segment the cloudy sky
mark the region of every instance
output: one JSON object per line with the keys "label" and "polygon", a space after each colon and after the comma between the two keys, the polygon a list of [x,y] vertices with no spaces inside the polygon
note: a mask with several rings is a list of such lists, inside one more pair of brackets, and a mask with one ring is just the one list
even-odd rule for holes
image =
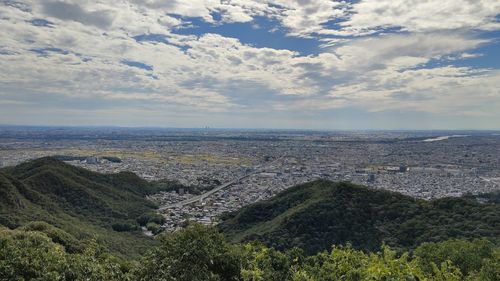
{"label": "cloudy sky", "polygon": [[339,1],[323,0],[87,0],[0,0],[0,124],[153,126],[172,127],[359,129],[500,129],[500,0],[374,0]]}

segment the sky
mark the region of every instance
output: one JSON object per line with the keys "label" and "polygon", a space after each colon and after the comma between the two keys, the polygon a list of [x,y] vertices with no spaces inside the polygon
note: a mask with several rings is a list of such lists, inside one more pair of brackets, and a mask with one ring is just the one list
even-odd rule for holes
{"label": "sky", "polygon": [[335,1],[327,0],[79,0],[0,0],[0,124],[32,125],[173,127],[264,128],[354,130],[363,129],[500,129],[500,0],[372,0]]}

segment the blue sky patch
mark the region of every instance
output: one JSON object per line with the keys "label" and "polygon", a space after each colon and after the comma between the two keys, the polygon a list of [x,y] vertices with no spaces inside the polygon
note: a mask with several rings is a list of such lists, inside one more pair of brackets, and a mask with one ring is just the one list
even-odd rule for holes
{"label": "blue sky patch", "polygon": [[152,71],[153,69],[154,68],[150,65],[136,61],[126,60],[124,60],[120,61],[124,64],[129,66],[132,67],[143,69],[148,71]]}
{"label": "blue sky patch", "polygon": [[321,43],[318,39],[308,38],[303,38],[287,36],[287,31],[277,22],[264,17],[255,17],[252,22],[244,23],[230,23],[214,24],[208,23],[199,18],[193,18],[183,19],[190,21],[191,25],[187,27],[182,27],[171,31],[174,33],[184,35],[192,35],[201,36],[207,33],[214,33],[226,37],[235,38],[244,44],[259,48],[263,48],[284,49],[298,52],[301,55],[314,55],[322,52],[319,46]]}
{"label": "blue sky patch", "polygon": [[69,51],[58,48],[52,47],[48,47],[46,48],[36,48],[29,50],[36,53],[38,54],[38,55],[46,57],[47,56],[51,53],[54,53],[66,55],[70,53]]}
{"label": "blue sky patch", "polygon": [[151,42],[168,43],[167,36],[162,34],[142,34],[132,37],[132,38],[138,42]]}
{"label": "blue sky patch", "polygon": [[142,34],[131,37],[138,42],[148,42],[161,43],[174,46],[178,48],[184,52],[188,50],[190,47],[186,45],[180,45],[171,43],[168,39],[169,37],[165,35],[161,34],[153,34],[149,33],[151,34]]}
{"label": "blue sky patch", "polygon": [[468,51],[465,53],[473,54],[477,54],[478,56],[468,58],[464,58],[459,60],[453,61],[452,64],[456,66],[464,66],[476,68],[487,68],[500,69],[500,30],[496,30],[498,31],[493,31],[484,33],[481,37],[490,40],[490,42],[482,44],[477,48]]}
{"label": "blue sky patch", "polygon": [[42,27],[52,27],[53,23],[44,19],[34,19],[30,21],[32,25]]}

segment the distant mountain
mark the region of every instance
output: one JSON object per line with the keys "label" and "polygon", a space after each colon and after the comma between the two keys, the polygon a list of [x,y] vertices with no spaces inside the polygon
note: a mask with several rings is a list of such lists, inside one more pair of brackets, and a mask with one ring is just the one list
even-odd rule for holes
{"label": "distant mountain", "polygon": [[383,242],[392,247],[408,249],[416,247],[423,242],[438,241],[461,237],[466,238],[487,237],[498,244],[500,237],[500,205],[493,203],[478,204],[477,200],[462,198],[446,198],[430,201],[416,199],[397,193],[372,189],[344,182],[338,183],[322,180],[293,187],[266,201],[262,201],[245,207],[238,211],[226,214],[219,228],[232,242],[255,240],[261,241],[268,245],[281,249],[300,247],[309,254],[330,249],[331,245],[349,244],[358,249],[377,250]]}
{"label": "distant mountain", "polygon": [[[34,221],[42,221],[59,228],[79,239],[97,236],[102,244],[110,249],[123,255],[137,255],[155,242],[151,239],[146,237],[140,232],[136,219],[142,215],[153,212],[158,206],[145,199],[145,195],[157,192],[157,187],[132,173],[125,172],[109,175],[100,174],[69,165],[54,158],[47,157],[24,163],[14,167],[5,168],[0,170],[0,225],[12,228],[23,226]],[[113,228],[122,231],[117,232]]]}

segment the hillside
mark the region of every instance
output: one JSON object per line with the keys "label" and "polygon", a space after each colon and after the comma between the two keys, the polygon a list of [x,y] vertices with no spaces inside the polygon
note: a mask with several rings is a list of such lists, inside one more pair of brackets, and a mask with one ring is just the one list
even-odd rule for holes
{"label": "hillside", "polygon": [[[121,173],[110,175],[100,174],[66,164],[53,158],[42,158],[21,164],[15,167],[0,169],[0,224],[12,229],[23,226],[34,221],[42,221],[59,228],[79,239],[84,239],[96,236],[101,244],[113,251],[123,255],[137,255],[154,243],[152,239],[146,237],[140,232],[136,219],[143,214],[154,212],[156,206],[151,202],[145,199],[145,195],[152,193],[156,191],[153,185],[131,173]],[[113,230],[117,225],[121,227],[119,232]]]}
{"label": "hillside", "polygon": [[498,243],[500,236],[500,205],[491,203],[481,204],[474,200],[462,198],[446,198],[430,201],[419,200],[397,193],[372,189],[348,183],[336,183],[320,180],[291,188],[266,201],[259,202],[224,216],[219,228],[232,242],[256,240],[279,249],[285,249],[297,246],[305,250],[309,254],[324,250],[329,250],[331,246],[351,243],[354,248],[366,250],[377,250],[382,243],[397,248],[411,249],[424,242],[443,241],[452,238],[472,238],[485,237]]}

